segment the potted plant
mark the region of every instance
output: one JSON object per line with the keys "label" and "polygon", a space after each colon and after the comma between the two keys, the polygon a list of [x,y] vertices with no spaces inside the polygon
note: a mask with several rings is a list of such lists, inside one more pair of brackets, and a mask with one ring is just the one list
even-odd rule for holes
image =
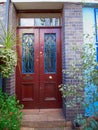
{"label": "potted plant", "polygon": [[[98,129],[98,122],[93,118],[91,117],[95,117],[98,116],[98,105],[96,105],[96,103],[98,100],[98,64],[96,61],[96,50],[95,45],[92,44],[92,42],[90,42],[90,38],[91,39],[89,35],[86,35],[86,38],[89,39],[82,47],[82,49],[79,48],[81,47],[77,47],[73,48],[73,51],[75,51],[75,53],[79,53],[80,55],[80,60],[77,60],[77,57],[74,57],[74,61],[75,62],[71,63],[70,68],[69,70],[64,70],[63,72],[69,77],[73,80],[76,81],[78,80],[78,83],[75,82],[74,84],[68,83],[70,84],[64,84],[60,85],[60,91],[62,92],[63,98],[69,99],[68,100],[68,102],[63,102],[66,106],[67,107],[72,108],[75,112],[76,114],[73,121],[75,125],[78,124],[80,130],[80,125],[82,126],[81,130],[96,130],[97,127]],[[79,112],[79,106],[86,110],[86,114],[84,114],[84,115]],[[81,115],[83,116],[80,116]]]}
{"label": "potted plant", "polygon": [[15,48],[16,42],[15,33],[9,28],[7,32],[5,30],[0,20],[0,23],[2,30],[0,34],[0,73],[2,73],[2,77],[4,78],[8,78],[14,71],[15,65],[16,67],[17,60],[17,56]]}

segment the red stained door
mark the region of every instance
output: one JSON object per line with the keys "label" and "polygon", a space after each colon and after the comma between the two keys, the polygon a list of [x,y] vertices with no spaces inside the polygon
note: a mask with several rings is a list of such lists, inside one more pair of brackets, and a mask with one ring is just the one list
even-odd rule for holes
{"label": "red stained door", "polygon": [[17,44],[20,44],[17,46],[18,58],[18,64],[16,68],[16,91],[17,97],[24,106],[24,108],[50,108],[60,108],[61,106],[61,95],[58,88],[58,85],[61,84],[62,80],[62,70],[61,65],[62,67],[61,54],[61,30],[58,26],[58,28],[18,28],[17,32],[18,32],[19,37],[20,37]]}

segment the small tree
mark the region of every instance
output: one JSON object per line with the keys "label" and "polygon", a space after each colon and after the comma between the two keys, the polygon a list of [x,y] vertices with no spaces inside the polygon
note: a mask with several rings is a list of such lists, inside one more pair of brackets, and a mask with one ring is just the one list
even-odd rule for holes
{"label": "small tree", "polygon": [[[78,60],[75,58],[74,63],[70,63],[73,65],[71,65],[69,70],[64,70],[63,72],[69,77],[75,81],[76,80],[78,80],[78,83],[73,84],[69,83],[70,84],[63,84],[59,86],[61,87],[60,89],[64,97],[68,99],[68,102],[66,102],[66,107],[72,108],[75,112],[76,110],[76,116],[75,121],[76,121],[80,124],[85,124],[87,120],[85,119],[79,111],[79,105],[88,111],[88,115],[86,116],[97,116],[98,110],[98,106],[94,104],[98,101],[98,64],[96,61],[96,52],[95,45],[90,42],[91,38],[89,35],[85,35],[86,38],[89,39],[88,42],[83,45],[81,51],[79,47],[73,48],[73,49],[76,53],[80,53],[80,60],[76,61]],[[96,121],[92,120],[91,119],[89,123],[92,124],[93,121],[94,123],[93,122],[95,128],[90,130],[95,130],[96,126],[97,126],[98,129],[98,124],[96,124]],[[84,128],[84,130],[88,130],[90,128],[86,125]],[[89,110],[92,109],[91,111]],[[93,113],[92,111],[93,109]],[[93,125],[92,126],[93,128]]]}

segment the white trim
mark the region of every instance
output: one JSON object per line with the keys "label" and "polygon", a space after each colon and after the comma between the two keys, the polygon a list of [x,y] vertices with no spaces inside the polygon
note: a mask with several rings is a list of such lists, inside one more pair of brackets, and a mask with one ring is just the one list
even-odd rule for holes
{"label": "white trim", "polygon": [[0,2],[6,2],[6,0],[0,0]]}
{"label": "white trim", "polygon": [[[83,2],[88,3],[98,3],[98,0],[10,0],[14,3],[15,2],[19,2],[17,3],[22,2],[76,2],[76,3],[80,2],[85,3]],[[0,2],[6,2],[8,0],[0,0]]]}
{"label": "white trim", "polygon": [[15,2],[77,2],[75,3],[80,2],[85,3],[83,2],[88,3],[98,3],[98,0],[10,0],[14,3]]}

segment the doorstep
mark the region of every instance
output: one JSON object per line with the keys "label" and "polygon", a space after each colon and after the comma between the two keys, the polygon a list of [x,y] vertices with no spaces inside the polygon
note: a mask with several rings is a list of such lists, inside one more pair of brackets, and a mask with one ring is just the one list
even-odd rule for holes
{"label": "doorstep", "polygon": [[27,128],[29,127],[25,128],[27,127],[22,127],[21,130],[72,130],[70,129],[66,129],[65,127],[63,128],[57,127],[59,128]]}
{"label": "doorstep", "polygon": [[[62,110],[63,109],[32,109],[34,110],[26,109],[21,110],[23,111],[23,115],[22,128],[21,130],[50,130],[49,128],[53,129],[54,130],[63,130],[64,127],[66,127],[66,121],[63,115]],[[28,129],[26,128],[27,126],[28,128]]]}

